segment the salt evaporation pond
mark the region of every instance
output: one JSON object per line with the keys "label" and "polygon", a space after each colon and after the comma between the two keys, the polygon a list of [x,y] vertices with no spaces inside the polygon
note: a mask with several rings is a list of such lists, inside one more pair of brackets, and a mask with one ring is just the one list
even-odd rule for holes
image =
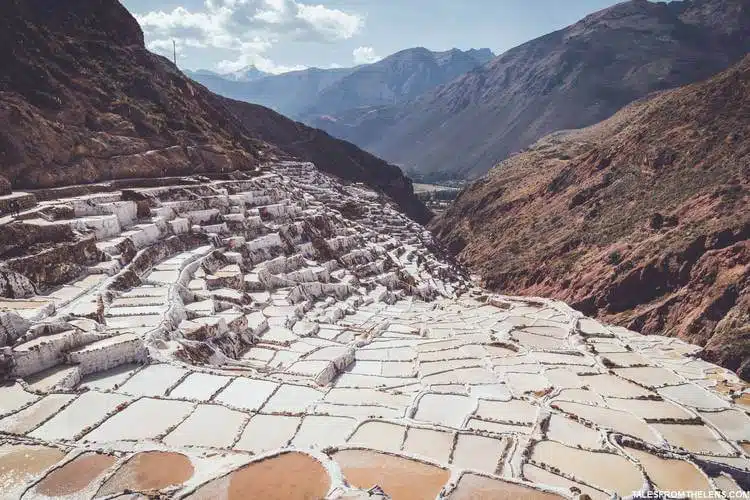
{"label": "salt evaporation pond", "polygon": [[138,453],[132,457],[110,478],[106,481],[98,492],[98,496],[112,495],[127,490],[147,492],[160,490],[168,487],[182,484],[193,476],[194,468],[189,458],[182,454],[171,452],[155,452]]}
{"label": "salt evaporation pond", "polygon": [[447,496],[448,500],[482,500],[486,499],[499,500],[557,500],[564,497],[550,493],[540,491],[521,485],[469,473],[465,473],[461,477],[456,488]]}
{"label": "salt evaporation pond", "polygon": [[84,453],[52,472],[36,485],[33,490],[35,494],[53,497],[59,497],[71,495],[81,492],[91,486],[92,482],[99,477],[107,470],[116,463],[117,459],[110,455],[94,453]]}

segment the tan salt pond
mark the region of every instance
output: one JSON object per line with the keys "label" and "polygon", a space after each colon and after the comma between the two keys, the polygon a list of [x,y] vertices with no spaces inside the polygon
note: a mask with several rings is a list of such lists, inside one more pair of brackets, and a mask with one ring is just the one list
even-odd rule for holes
{"label": "tan salt pond", "polygon": [[158,490],[181,484],[192,477],[194,469],[190,459],[184,455],[178,453],[153,451],[138,453],[132,457],[110,478],[104,484],[98,492],[98,496],[111,495],[125,490],[144,491]]}
{"label": "tan salt pond", "polygon": [[94,480],[99,477],[118,460],[110,455],[94,453],[85,453],[52,472],[36,485],[33,492],[37,494],[52,497],[58,497],[72,495],[88,488]]}
{"label": "tan salt pond", "polygon": [[497,401],[479,400],[477,411],[475,412],[475,416],[485,419],[495,420],[509,422],[518,422],[531,423],[535,421],[537,416],[538,408],[525,400],[513,399],[509,401]]}
{"label": "tan salt pond", "polygon": [[474,405],[474,401],[469,397],[445,394],[426,394],[420,399],[414,419],[430,422],[449,427],[456,428],[461,426],[467,414],[473,410]]}
{"label": "tan salt pond", "polygon": [[206,484],[187,498],[194,500],[239,500],[252,499],[275,500],[315,500],[324,498],[330,486],[330,480],[326,471],[322,464],[306,454],[291,452],[252,463],[226,476]]}
{"label": "tan salt pond", "polygon": [[657,489],[664,491],[708,491],[712,489],[708,483],[707,478],[692,464],[685,461],[673,459],[665,459],[637,449],[625,447],[626,453],[640,462]]}
{"label": "tan salt pond", "polygon": [[409,459],[366,450],[343,450],[334,454],[333,458],[338,462],[347,481],[356,488],[368,489],[376,485],[380,486],[393,500],[434,500],[450,477],[450,472],[444,469]]}
{"label": "tan salt pond", "polygon": [[722,454],[726,454],[730,455],[734,453],[729,444],[722,440],[707,427],[703,425],[658,424],[651,424],[654,429],[665,437],[668,443],[674,446],[678,446],[693,452],[701,452]]}
{"label": "tan salt pond", "polygon": [[36,446],[8,446],[0,446],[0,489],[3,495],[10,495],[9,498],[13,498],[13,494],[32,478],[64,458],[65,453],[55,448]]}
{"label": "tan salt pond", "polygon": [[360,425],[348,441],[349,445],[360,446],[390,452],[400,452],[406,433],[406,429],[404,426],[378,421],[369,421]]}
{"label": "tan salt pond", "polygon": [[608,374],[597,375],[581,377],[582,382],[600,395],[607,397],[634,398],[644,396],[652,395],[653,393],[617,376]]}
{"label": "tan salt pond", "polygon": [[556,401],[554,404],[569,414],[576,415],[596,424],[597,426],[612,429],[620,433],[628,434],[654,444],[659,444],[660,441],[646,423],[627,413],[602,407],[570,402]]}
{"label": "tan salt pond", "polygon": [[456,488],[447,496],[448,500],[522,500],[551,500],[564,498],[557,495],[544,492],[520,485],[499,480],[485,477],[470,473],[466,473],[461,476]]}
{"label": "tan salt pond", "polygon": [[633,382],[649,387],[658,387],[666,385],[672,385],[679,384],[683,381],[673,372],[659,367],[636,367],[634,368],[623,368],[614,370],[617,375]]}
{"label": "tan salt pond", "polygon": [[501,466],[500,460],[509,444],[508,438],[503,438],[497,439],[483,436],[468,434],[459,434],[456,443],[451,462],[454,467],[464,468],[478,471],[494,475]]}
{"label": "tan salt pond", "polygon": [[609,500],[611,496],[601,491],[579,483],[575,482],[536,466],[527,463],[523,467],[523,474],[525,478],[535,483],[558,487],[568,491],[572,488],[576,488],[583,493],[595,500]]}
{"label": "tan salt pond", "polygon": [[733,440],[750,440],[750,419],[745,413],[738,410],[727,410],[718,412],[701,412],[700,414],[703,419],[711,424],[715,427],[727,438]]}
{"label": "tan salt pond", "polygon": [[245,428],[241,437],[235,446],[236,449],[241,450],[250,451],[257,454],[285,447],[294,436],[301,421],[300,417],[255,414],[250,420]]}
{"label": "tan salt pond", "polygon": [[629,412],[641,418],[648,419],[663,419],[667,418],[678,419],[689,419],[695,416],[681,407],[667,401],[643,400],[610,398],[606,398],[607,405],[615,409]]}
{"label": "tan salt pond", "polygon": [[600,440],[601,436],[599,432],[562,415],[557,414],[553,414],[550,419],[547,434],[547,439],[561,442],[570,446],[579,446],[591,449],[597,449],[601,448]]}
{"label": "tan salt pond", "polygon": [[625,458],[613,454],[592,452],[569,447],[550,441],[541,441],[534,446],[531,457],[534,460],[557,468],[580,481],[600,488],[617,492],[621,496],[625,497],[642,488],[643,482],[642,475],[636,466]]}
{"label": "tan salt pond", "polygon": [[421,456],[440,464],[448,462],[453,444],[453,433],[411,427],[408,431],[403,446],[404,452],[411,456]]}

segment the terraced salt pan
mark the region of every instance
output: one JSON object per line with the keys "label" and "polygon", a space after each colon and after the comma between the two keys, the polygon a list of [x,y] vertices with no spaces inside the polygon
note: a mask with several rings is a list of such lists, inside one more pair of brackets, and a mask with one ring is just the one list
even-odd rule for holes
{"label": "terraced salt pan", "polygon": [[134,375],[118,389],[118,392],[135,396],[164,396],[170,388],[171,388],[188,373],[186,370],[167,364],[156,364],[145,367]]}
{"label": "terraced salt pan", "polygon": [[228,384],[231,380],[229,377],[203,373],[192,373],[179,384],[175,389],[171,391],[171,397],[178,399],[186,399],[202,401],[209,401],[217,392]]}
{"label": "terraced salt pan", "polygon": [[599,490],[568,479],[539,467],[526,463],[523,467],[523,474],[525,478],[535,483],[558,487],[565,491],[574,491],[574,489],[587,495],[594,500],[607,500],[611,499],[611,495]]}
{"label": "terraced salt pan", "polygon": [[32,430],[42,423],[56,414],[67,404],[74,400],[76,395],[66,394],[52,394],[47,396],[28,407],[0,421],[0,432],[20,434],[24,434]]}
{"label": "terraced salt pan", "polygon": [[0,450],[0,487],[5,498],[18,498],[19,494],[23,492],[24,484],[28,482],[59,461],[65,456],[63,452],[55,448],[40,446],[25,446],[1,445]]}
{"label": "terraced salt pan", "polygon": [[189,446],[195,446],[227,449],[232,447],[240,431],[247,420],[247,416],[241,412],[235,411],[216,405],[198,405],[193,413],[166,436],[163,440],[165,444],[176,447]]}
{"label": "terraced salt pan", "polygon": [[530,458],[539,463],[543,463],[561,470],[583,482],[597,487],[615,492],[624,497],[629,496],[635,491],[641,490],[644,482],[643,476],[633,463],[620,456],[608,453],[592,452],[569,447],[550,441],[541,441],[535,445]]}
{"label": "terraced salt pan", "polygon": [[459,434],[454,448],[451,462],[454,467],[472,470],[490,474],[494,474],[498,473],[501,466],[501,460],[509,444],[506,438],[497,439],[478,435],[466,434]]}
{"label": "terraced salt pan", "polygon": [[32,489],[33,494],[49,497],[61,497],[80,494],[90,487],[95,480],[116,463],[117,459],[111,455],[92,453],[84,453],[49,474]]}
{"label": "terraced salt pan", "polygon": [[114,390],[131,377],[140,366],[133,364],[125,364],[105,371],[97,372],[89,375],[83,378],[77,387],[92,390],[98,390],[103,391]]}
{"label": "terraced salt pan", "polygon": [[410,456],[420,456],[428,459],[436,463],[448,463],[453,446],[454,434],[452,433],[414,427],[409,427],[403,446],[404,452]]}
{"label": "terraced salt pan", "polygon": [[289,442],[294,436],[301,422],[301,417],[256,414],[251,417],[234,449],[247,451],[258,454],[286,447]]}
{"label": "terraced salt pan", "polygon": [[143,452],[135,455],[119,468],[116,473],[105,482],[97,493],[97,497],[105,496],[123,492],[127,490],[134,491],[154,491],[181,484],[193,477],[194,467],[189,458],[182,454],[169,452]]}
{"label": "terraced salt pan", "polygon": [[734,453],[730,445],[721,439],[707,427],[703,425],[659,424],[651,424],[652,427],[663,436],[669,444],[676,447],[680,447],[693,452],[714,453],[719,454],[730,455]]}
{"label": "terraced salt pan", "polygon": [[360,425],[349,439],[348,444],[354,446],[358,446],[386,452],[399,453],[402,447],[406,434],[406,427],[404,426],[391,423],[378,421],[369,421]]}
{"label": "terraced salt pan", "polygon": [[30,433],[31,437],[47,441],[52,441],[60,439],[71,440],[88,428],[105,419],[105,417],[119,406],[129,402],[132,398],[122,395],[101,393],[94,391],[89,391],[84,393],[58,414]]}
{"label": "terraced salt pan", "polygon": [[282,384],[276,391],[262,408],[264,413],[305,413],[311,406],[320,401],[323,397],[323,392],[307,387],[288,384]]}
{"label": "terraced salt pan", "polygon": [[692,384],[682,384],[684,385],[671,386],[662,388],[657,391],[663,397],[673,400],[680,404],[690,407],[708,409],[728,408],[728,403],[715,396],[704,389]]}
{"label": "terraced salt pan", "polygon": [[154,439],[164,434],[171,428],[181,423],[194,409],[193,404],[187,402],[162,400],[144,398],[136,401],[122,411],[115,414],[98,427],[81,438],[86,441],[105,442],[132,440]]}
{"label": "terraced salt pan", "polygon": [[593,406],[579,403],[559,401],[554,404],[567,413],[581,417],[591,422],[600,427],[609,429],[636,437],[650,443],[658,445],[660,440],[646,423],[628,413],[597,406]]}
{"label": "terraced salt pan", "polygon": [[499,421],[508,422],[533,423],[536,419],[538,411],[538,407],[524,400],[514,399],[509,401],[495,401],[479,400],[477,409],[475,415],[480,418]]}
{"label": "terraced salt pan", "polygon": [[623,378],[647,387],[660,387],[666,385],[675,385],[683,383],[683,380],[672,371],[657,367],[638,367],[636,368],[622,368],[613,370],[616,374]]}
{"label": "terraced salt pan", "polygon": [[187,498],[191,500],[212,500],[216,499],[235,500],[253,499],[276,500],[302,500],[323,498],[330,487],[330,480],[326,470],[321,463],[309,456],[301,453],[288,453],[252,463],[228,475],[208,483]]}
{"label": "terraced salt pan", "polygon": [[347,438],[354,429],[357,423],[355,419],[327,416],[308,415],[302,418],[302,422],[291,444],[296,447],[301,449],[316,448],[321,449],[326,447],[345,443]]}
{"label": "terraced salt pan", "polygon": [[727,410],[715,412],[700,412],[701,417],[720,431],[722,435],[729,439],[750,441],[750,417],[745,413],[738,410]]}
{"label": "terraced salt pan", "polygon": [[557,495],[536,490],[522,485],[499,480],[470,473],[467,473],[462,475],[456,487],[448,496],[448,500],[478,500],[482,499],[505,500],[552,500],[564,498]]}
{"label": "terraced salt pan", "polygon": [[276,383],[264,380],[244,378],[237,378],[218,394],[213,400],[218,402],[234,407],[250,411],[257,411],[268,399],[278,386]]}
{"label": "terraced salt pan", "polygon": [[473,411],[475,404],[473,400],[467,397],[447,394],[426,394],[420,398],[414,419],[454,428],[460,428],[467,415]]}
{"label": "terraced salt pan", "polygon": [[553,414],[550,418],[546,436],[548,440],[556,441],[572,447],[580,447],[590,449],[601,449],[602,435],[597,431],[579,423],[574,420],[558,414]]}
{"label": "terraced salt pan", "polygon": [[2,397],[0,397],[0,414],[5,414],[17,411],[26,406],[39,399],[39,396],[26,392],[20,384],[16,383],[6,383],[0,387],[2,391]]}
{"label": "terraced salt pan", "polygon": [[606,404],[611,408],[631,413],[639,418],[648,419],[688,419],[695,418],[693,414],[683,408],[667,401],[644,400],[630,399],[606,398]]}
{"label": "terraced salt pan", "polygon": [[681,460],[662,458],[642,450],[626,447],[626,453],[639,462],[644,468],[646,473],[657,488],[662,491],[684,491],[707,492],[712,490],[705,475],[689,462]]}
{"label": "terraced salt pan", "polygon": [[334,454],[333,458],[340,466],[346,480],[354,486],[366,490],[377,484],[394,500],[413,500],[432,499],[436,497],[450,477],[450,471],[406,458],[363,450],[343,450]]}

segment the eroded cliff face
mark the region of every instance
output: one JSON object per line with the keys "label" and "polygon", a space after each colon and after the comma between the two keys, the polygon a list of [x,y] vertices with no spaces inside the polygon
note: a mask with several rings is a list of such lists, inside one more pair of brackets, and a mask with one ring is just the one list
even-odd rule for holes
{"label": "eroded cliff face", "polygon": [[[308,136],[318,132],[310,129],[301,130],[296,123],[261,106],[245,107],[216,95],[183,75],[171,62],[146,50],[138,22],[115,0],[53,2],[46,0],[11,0],[0,6],[0,143],[0,196],[11,189],[37,189],[118,179],[149,178],[203,174],[227,174],[234,171],[255,172],[259,166],[280,159],[302,156],[325,164],[336,164],[336,174],[347,180],[366,182],[377,179],[372,186],[398,198],[401,208],[423,223],[432,215],[413,195],[410,184],[401,190],[388,187],[409,182],[399,169],[321,132],[319,139],[311,143]],[[257,128],[247,127],[247,123],[263,123],[271,131],[262,137]],[[329,160],[329,152],[343,149],[345,153]],[[374,170],[362,175],[362,169]]]}
{"label": "eroded cliff face", "polygon": [[705,346],[704,356],[750,377],[750,347],[748,325],[750,286],[750,166],[750,58],[745,58],[740,64],[706,82],[665,92],[627,107],[609,120],[590,128],[547,137],[523,153],[506,160],[460,195],[454,206],[431,226],[435,233],[493,289],[526,294],[558,297],[579,309],[647,334],[666,333]]}

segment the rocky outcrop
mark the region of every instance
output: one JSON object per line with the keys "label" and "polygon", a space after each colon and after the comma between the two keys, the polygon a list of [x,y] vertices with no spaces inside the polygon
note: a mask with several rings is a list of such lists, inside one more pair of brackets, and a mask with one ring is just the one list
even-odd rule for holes
{"label": "rocky outcrop", "polygon": [[[236,171],[256,172],[259,166],[278,159],[290,159],[301,152],[318,160],[326,159],[326,151],[343,147],[324,134],[309,147],[291,147],[295,144],[311,142],[307,136],[318,132],[307,130],[298,131],[295,123],[260,106],[242,110],[242,120],[235,116],[225,100],[184,76],[171,62],[146,50],[140,26],[116,0],[73,1],[62,4],[41,0],[11,0],[0,5],[0,63],[4,71],[0,79],[0,196],[9,192],[9,183],[15,189],[42,189],[104,181],[196,175],[227,176]],[[404,209],[425,221],[429,213],[414,196],[399,169],[362,153],[354,146],[344,145],[345,152],[332,161],[345,179],[350,171],[355,182],[379,178],[379,187],[402,186]],[[281,138],[288,150],[272,145],[246,126],[252,119],[289,132]],[[379,171],[362,175],[363,168]]]}
{"label": "rocky outcrop", "polygon": [[432,226],[436,234],[493,289],[561,298],[583,311],[649,334],[664,332],[704,346],[704,356],[750,377],[747,322],[750,291],[750,219],[746,208],[750,199],[750,107],[750,56],[738,65],[708,81],[661,94],[629,106],[609,120],[588,129],[549,136],[523,153],[506,160],[460,195],[454,206]]}
{"label": "rocky outcrop", "polygon": [[652,92],[676,87],[705,79],[739,61],[750,48],[750,10],[745,0],[692,0],[665,2],[632,1],[623,2],[591,15],[564,29],[546,35],[509,50],[485,65],[406,104],[371,110],[325,125],[327,130],[405,168],[414,177],[436,180],[447,178],[478,178],[494,165],[552,132],[589,126],[607,118],[625,105]]}

